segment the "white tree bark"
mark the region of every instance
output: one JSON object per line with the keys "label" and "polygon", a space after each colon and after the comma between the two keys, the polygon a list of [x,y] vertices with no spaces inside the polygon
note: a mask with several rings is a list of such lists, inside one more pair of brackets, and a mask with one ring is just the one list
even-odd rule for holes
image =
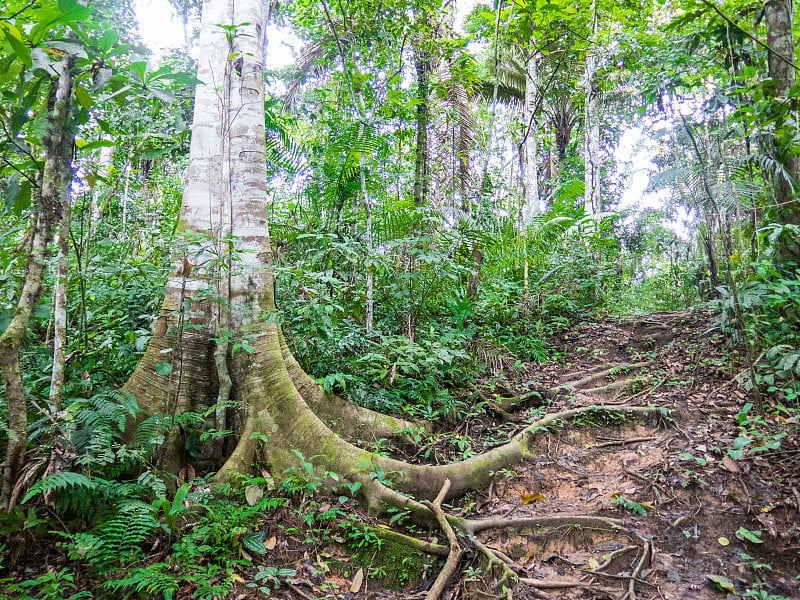
{"label": "white tree bark", "polygon": [[168,292],[176,296],[207,289],[210,277],[219,278],[217,302],[230,308],[232,328],[258,315],[262,293],[272,294],[272,277],[267,267],[271,255],[266,209],[266,176],[263,110],[263,31],[267,8],[266,3],[255,0],[205,0],[197,77],[204,83],[197,88],[189,165],[181,215],[181,230],[186,236],[186,249],[168,284]]}
{"label": "white tree bark", "polygon": [[526,75],[524,115],[524,121],[526,125],[524,144],[524,203],[521,217],[523,226],[529,224],[532,218],[545,212],[540,196],[538,174],[538,166],[539,160],[537,138],[536,106],[537,102],[539,82],[538,65],[538,52],[532,49],[527,64]]}

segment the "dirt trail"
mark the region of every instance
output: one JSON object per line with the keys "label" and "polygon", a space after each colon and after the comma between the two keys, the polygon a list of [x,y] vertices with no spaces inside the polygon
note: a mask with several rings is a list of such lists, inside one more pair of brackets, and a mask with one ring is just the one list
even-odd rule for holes
{"label": "dirt trail", "polygon": [[[610,426],[604,422],[579,424],[542,437],[539,456],[516,471],[497,478],[488,495],[477,500],[476,516],[516,518],[556,515],[593,515],[623,519],[625,526],[653,544],[654,561],[640,573],[633,588],[629,588],[630,576],[642,552],[622,536],[576,527],[492,531],[480,537],[486,545],[511,559],[519,575],[530,580],[536,591],[530,597],[567,598],[667,598],[718,599],[758,588],[790,598],[800,598],[800,503],[797,435],[783,440],[780,450],[749,454],[736,461],[727,452],[741,433],[735,418],[749,398],[737,379],[731,352],[714,328],[711,314],[679,312],[609,320],[581,327],[561,337],[565,362],[548,364],[527,374],[545,389],[571,382],[580,389],[559,395],[547,407],[548,412],[584,404],[617,403],[668,408],[675,423],[659,425],[638,423]],[[777,423],[768,421],[758,429],[766,435],[777,433]],[[608,371],[614,363],[641,366]],[[592,574],[611,557],[614,565],[604,565],[604,574]],[[547,582],[564,582],[564,586],[554,590]],[[478,582],[473,597],[484,597]]]}

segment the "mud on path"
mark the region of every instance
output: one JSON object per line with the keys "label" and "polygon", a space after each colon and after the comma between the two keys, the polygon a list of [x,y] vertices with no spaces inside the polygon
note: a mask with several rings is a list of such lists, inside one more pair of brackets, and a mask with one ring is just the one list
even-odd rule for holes
{"label": "mud on path", "polygon": [[[564,352],[561,361],[532,368],[524,375],[537,386],[551,391],[547,412],[589,404],[618,404],[666,407],[673,422],[612,424],[606,417],[588,420],[542,435],[536,458],[513,471],[498,475],[488,493],[478,497],[471,516],[512,519],[553,516],[598,516],[622,519],[625,528],[652,544],[653,557],[630,582],[644,549],[619,533],[574,526],[495,530],[480,535],[481,541],[507,558],[519,576],[531,584],[525,593],[532,598],[668,598],[717,599],[750,593],[759,598],[800,598],[800,453],[797,425],[759,417],[755,408],[740,416],[750,398],[737,377],[742,366],[715,327],[711,313],[682,312],[613,319],[580,327],[556,340]],[[738,447],[739,436],[754,438],[747,448],[771,442],[769,436],[791,431],[777,450],[746,452],[737,461],[727,452]],[[485,580],[458,589],[453,597],[489,597]],[[553,394],[555,389],[571,381],[576,388]]]}

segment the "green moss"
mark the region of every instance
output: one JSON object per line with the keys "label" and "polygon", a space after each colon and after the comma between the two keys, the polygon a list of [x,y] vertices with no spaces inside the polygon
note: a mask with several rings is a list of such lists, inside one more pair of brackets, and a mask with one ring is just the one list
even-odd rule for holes
{"label": "green moss", "polygon": [[381,586],[393,589],[412,589],[418,587],[424,572],[430,569],[433,564],[444,560],[415,549],[399,541],[382,536],[380,529],[364,525],[364,531],[378,536],[378,541],[357,546],[353,542],[349,544],[353,559],[353,564],[364,569],[366,576],[373,582]]}

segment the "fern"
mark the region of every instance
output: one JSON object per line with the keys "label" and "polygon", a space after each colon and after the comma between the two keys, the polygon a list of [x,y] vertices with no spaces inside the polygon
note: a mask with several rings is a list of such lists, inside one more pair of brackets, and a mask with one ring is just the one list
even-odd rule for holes
{"label": "fern", "polygon": [[52,474],[42,479],[32,486],[20,503],[23,504],[38,494],[46,494],[62,488],[75,488],[86,491],[95,491],[99,483],[82,474],[66,471]]}
{"label": "fern", "polygon": [[146,567],[132,569],[129,575],[116,580],[108,580],[101,584],[102,588],[118,593],[133,592],[144,597],[151,597],[172,598],[180,586],[180,577],[171,572],[172,567],[164,563],[156,563]]}
{"label": "fern", "polygon": [[92,535],[100,542],[93,546],[87,556],[90,567],[101,571],[113,568],[123,567],[138,559],[143,555],[140,545],[155,534],[159,525],[154,515],[155,509],[151,506],[141,502],[133,501],[121,506],[118,513],[94,529]]}

